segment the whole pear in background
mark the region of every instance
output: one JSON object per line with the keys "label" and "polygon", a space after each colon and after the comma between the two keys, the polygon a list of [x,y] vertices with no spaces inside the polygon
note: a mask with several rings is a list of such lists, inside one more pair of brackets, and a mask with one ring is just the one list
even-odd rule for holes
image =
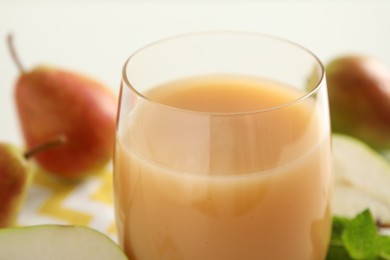
{"label": "whole pear in background", "polygon": [[18,215],[25,198],[27,188],[29,185],[31,177],[31,169],[22,151],[17,147],[11,144],[1,142],[0,145],[0,227],[7,227],[13,225]]}
{"label": "whole pear in background", "polygon": [[8,42],[12,56],[21,73],[15,87],[15,99],[20,123],[25,141],[28,147],[32,147],[47,140],[59,135],[65,136],[67,140],[65,145],[37,154],[36,159],[40,166],[48,172],[66,179],[73,180],[81,178],[106,165],[112,159],[115,127],[117,100],[112,91],[97,81],[77,73],[53,67],[43,66],[36,67],[30,71],[25,71],[16,54],[12,42],[12,37],[9,35]]}
{"label": "whole pear in background", "polygon": [[379,61],[371,57],[355,55],[350,55],[337,58],[330,62],[326,67],[330,111],[331,115],[332,131],[350,135],[360,139],[378,150],[385,150],[390,149],[390,71],[388,67]]}

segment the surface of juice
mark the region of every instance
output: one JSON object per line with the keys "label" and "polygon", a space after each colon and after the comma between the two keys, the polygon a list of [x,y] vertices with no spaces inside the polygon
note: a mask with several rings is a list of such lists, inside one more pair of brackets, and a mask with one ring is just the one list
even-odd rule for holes
{"label": "surface of juice", "polygon": [[140,99],[119,128],[115,156],[115,182],[117,221],[120,242],[129,258],[136,260],[262,260],[319,260],[325,257],[329,238],[331,219],[331,190],[332,184],[329,127],[324,121],[320,102],[313,97],[298,101],[302,93],[284,85],[262,79],[227,75],[214,75],[180,80],[159,86],[146,93],[147,101]]}

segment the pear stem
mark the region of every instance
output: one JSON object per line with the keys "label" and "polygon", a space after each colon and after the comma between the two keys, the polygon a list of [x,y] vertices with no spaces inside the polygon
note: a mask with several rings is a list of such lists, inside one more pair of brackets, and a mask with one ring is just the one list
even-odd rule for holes
{"label": "pear stem", "polygon": [[390,228],[390,223],[383,223],[378,221],[377,224],[378,227],[381,228]]}
{"label": "pear stem", "polygon": [[44,143],[34,147],[24,153],[24,157],[27,159],[28,159],[35,155],[39,153],[62,145],[66,143],[67,140],[65,136],[63,135],[58,136],[58,137],[48,141]]}
{"label": "pear stem", "polygon": [[20,60],[18,55],[17,54],[13,41],[13,36],[10,32],[10,34],[8,34],[7,39],[8,48],[10,52],[12,59],[16,65],[18,69],[21,74],[25,73],[26,71]]}

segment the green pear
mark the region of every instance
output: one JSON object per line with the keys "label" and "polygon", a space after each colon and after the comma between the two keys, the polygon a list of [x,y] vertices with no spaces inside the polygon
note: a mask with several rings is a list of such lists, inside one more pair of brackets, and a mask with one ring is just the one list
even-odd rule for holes
{"label": "green pear", "polygon": [[386,226],[390,224],[390,162],[385,159],[382,155],[360,140],[353,137],[339,134],[333,134],[333,166],[335,178],[335,185],[333,201],[333,206],[334,214],[348,217],[352,217],[366,209],[369,208],[374,216],[380,224]]}
{"label": "green pear", "polygon": [[102,233],[91,228],[78,226],[42,225],[35,226],[8,228],[0,229],[0,259],[25,260],[33,259],[48,260],[67,260],[71,259],[84,260],[126,260],[127,258],[121,249],[108,237]]}
{"label": "green pear", "polygon": [[32,147],[58,135],[64,135],[67,140],[66,144],[58,148],[43,152],[35,157],[41,167],[49,173],[70,180],[78,180],[103,167],[112,159],[116,121],[117,99],[111,90],[97,81],[75,72],[47,66],[39,66],[27,72],[21,65],[12,43],[12,36],[8,40],[11,54],[20,71],[20,75],[15,86],[15,99],[21,128],[27,147]]}
{"label": "green pear", "polygon": [[0,228],[14,225],[20,210],[25,200],[26,193],[32,178],[33,172],[33,167],[28,161],[31,157],[35,156],[41,152],[63,145],[66,141],[63,136],[58,136],[58,137],[36,146],[26,152],[24,152],[16,146],[8,143],[0,142]]}
{"label": "green pear", "polygon": [[13,225],[18,215],[25,198],[26,193],[31,177],[31,169],[22,151],[17,147],[11,144],[5,143],[0,143],[0,227],[5,227]]}
{"label": "green pear", "polygon": [[390,71],[388,67],[376,59],[365,56],[352,55],[337,58],[331,61],[326,67],[327,75],[327,80],[332,127],[332,131],[354,136],[364,141],[373,147],[379,150],[385,150],[390,149]]}

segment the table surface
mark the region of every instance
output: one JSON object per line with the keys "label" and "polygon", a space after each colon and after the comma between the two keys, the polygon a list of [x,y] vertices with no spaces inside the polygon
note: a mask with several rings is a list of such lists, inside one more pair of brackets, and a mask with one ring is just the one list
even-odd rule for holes
{"label": "table surface", "polygon": [[[13,97],[14,85],[18,72],[9,55],[6,44],[6,37],[9,32],[14,35],[15,45],[25,67],[30,69],[39,64],[49,64],[78,71],[96,78],[104,83],[118,93],[122,66],[127,57],[137,49],[153,41],[169,36],[182,33],[210,30],[238,30],[260,32],[279,36],[296,42],[313,51],[325,64],[338,55],[356,53],[371,55],[390,65],[390,1],[362,1],[356,0],[326,1],[316,0],[238,1],[231,0],[191,1],[126,1],[122,0],[106,1],[54,1],[0,0],[0,140],[23,145]],[[20,224],[59,223],[68,223],[75,219],[81,224],[85,223],[111,235],[115,238],[112,207],[110,170],[81,185],[72,187],[55,183],[40,174],[36,179],[34,187],[30,190],[29,207],[24,209],[20,220]],[[93,215],[93,220],[82,214],[77,215],[75,210],[88,204],[89,213]],[[80,197],[86,198],[87,204],[80,204]]]}

